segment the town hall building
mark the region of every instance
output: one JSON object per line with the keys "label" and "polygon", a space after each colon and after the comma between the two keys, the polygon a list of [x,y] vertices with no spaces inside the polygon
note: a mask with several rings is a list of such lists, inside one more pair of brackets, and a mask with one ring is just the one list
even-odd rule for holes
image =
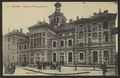
{"label": "town hall building", "polygon": [[115,43],[115,35],[112,35],[112,34],[111,30],[116,27],[115,26],[116,14],[112,13],[109,13],[108,10],[102,11],[104,12],[99,11],[99,13],[94,13],[93,16],[92,16],[88,18],[79,18],[77,15],[76,20],[74,20],[70,19],[68,23],[67,21],[66,23],[67,19],[61,11],[61,6],[62,6],[58,1],[55,5],[55,12],[52,14],[48,16],[49,20],[49,23],[44,22],[46,21],[40,22],[32,26],[28,27],[29,32],[26,34],[24,36],[23,40],[18,42],[17,45],[17,64],[20,65],[24,64],[29,65],[36,65],[36,61],[38,60],[41,62],[61,62],[61,64],[66,66],[73,65],[76,63],[78,65],[92,65],[94,64],[99,65],[105,62],[109,65],[114,65],[115,63],[116,46]]}

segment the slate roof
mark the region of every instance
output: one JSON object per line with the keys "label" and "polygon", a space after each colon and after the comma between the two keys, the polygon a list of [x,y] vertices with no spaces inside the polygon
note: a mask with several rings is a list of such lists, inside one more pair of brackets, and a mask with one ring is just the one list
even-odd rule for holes
{"label": "slate roof", "polygon": [[[72,22],[70,22],[60,26],[61,27],[55,28],[54,27],[54,26],[50,24],[46,23],[41,24],[37,24],[33,26],[27,28],[30,29],[39,28],[44,27],[48,28],[56,32],[59,31],[73,30],[77,25],[74,24],[82,24],[91,23],[97,21],[101,21],[113,19],[116,19],[116,14],[108,13],[107,14],[103,13],[99,13],[95,16],[90,17],[92,18],[83,18],[76,20]],[[61,13],[60,12],[60,14],[61,14]]]}
{"label": "slate roof", "polygon": [[112,13],[105,14],[101,13],[102,14],[98,14],[95,16],[90,17],[92,18],[82,18],[73,22],[76,24],[77,23],[88,23],[86,22],[90,23],[96,21],[102,21],[106,20],[115,19],[116,18],[116,14],[112,14]]}
{"label": "slate roof", "polygon": [[9,36],[15,35],[22,36],[23,36],[23,37],[27,35],[23,33],[18,31],[19,30],[14,30],[10,32],[6,35]]}
{"label": "slate roof", "polygon": [[48,28],[52,30],[53,31],[55,31],[51,25],[47,23],[43,23],[39,24],[36,24],[30,27],[28,27],[29,30],[39,28]]}

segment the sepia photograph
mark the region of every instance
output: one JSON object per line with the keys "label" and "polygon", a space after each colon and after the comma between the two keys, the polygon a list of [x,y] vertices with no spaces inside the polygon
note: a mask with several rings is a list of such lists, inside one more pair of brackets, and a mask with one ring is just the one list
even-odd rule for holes
{"label": "sepia photograph", "polygon": [[3,76],[118,76],[118,30],[117,32],[118,26],[118,2],[61,2],[57,1],[55,2],[2,2],[2,45],[3,51],[2,49],[3,71]]}

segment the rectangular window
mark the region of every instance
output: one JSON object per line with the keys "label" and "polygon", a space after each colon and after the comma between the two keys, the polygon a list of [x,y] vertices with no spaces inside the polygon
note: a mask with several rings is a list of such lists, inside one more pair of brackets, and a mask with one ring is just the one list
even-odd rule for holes
{"label": "rectangular window", "polygon": [[108,22],[103,22],[103,29],[107,29],[108,27]]}
{"label": "rectangular window", "polygon": [[43,37],[43,47],[45,44],[45,37]]}
{"label": "rectangular window", "polygon": [[64,45],[64,41],[62,41],[64,40],[60,41],[60,46],[63,47]]}
{"label": "rectangular window", "polygon": [[70,51],[68,54],[68,62],[72,62],[72,53]]}
{"label": "rectangular window", "polygon": [[97,51],[94,51],[93,54],[93,62],[98,62],[98,56]]}
{"label": "rectangular window", "polygon": [[22,47],[21,46],[20,44],[19,47],[20,51]]}
{"label": "rectangular window", "polygon": [[33,34],[31,34],[31,38],[33,38]]}
{"label": "rectangular window", "polygon": [[43,32],[43,36],[45,36],[45,32]]}
{"label": "rectangular window", "polygon": [[53,53],[53,62],[56,62],[56,53]]}
{"label": "rectangular window", "polygon": [[38,34],[34,34],[34,37],[38,36],[36,35]]}
{"label": "rectangular window", "polygon": [[41,45],[41,38],[39,38],[39,42],[40,40],[39,45],[40,47]]}
{"label": "rectangular window", "polygon": [[21,55],[19,55],[19,60],[21,63]]}
{"label": "rectangular window", "polygon": [[36,37],[34,40],[34,45],[36,48]]}
{"label": "rectangular window", "polygon": [[72,46],[72,40],[68,40],[68,46]]}
{"label": "rectangular window", "polygon": [[56,41],[53,41],[53,48],[57,47],[56,46]]}
{"label": "rectangular window", "polygon": [[82,53],[80,53],[80,61],[83,61],[84,59],[84,54]]}
{"label": "rectangular window", "polygon": [[108,52],[110,51],[104,51],[104,59],[106,62],[109,61],[109,53]]}
{"label": "rectangular window", "polygon": [[25,44],[24,47],[25,51],[27,47],[26,46]]}
{"label": "rectangular window", "polygon": [[33,46],[33,39],[31,39],[31,46]]}

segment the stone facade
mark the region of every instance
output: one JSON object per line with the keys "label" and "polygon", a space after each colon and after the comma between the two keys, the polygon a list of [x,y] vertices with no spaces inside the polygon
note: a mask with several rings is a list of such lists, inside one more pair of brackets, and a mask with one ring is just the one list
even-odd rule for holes
{"label": "stone facade", "polygon": [[18,47],[18,43],[25,40],[25,36],[26,36],[22,31],[22,29],[18,30],[14,30],[8,33],[3,36],[3,61],[4,63],[8,62],[12,62],[13,61],[17,63],[17,59]]}
{"label": "stone facade", "polygon": [[102,62],[106,62],[108,64],[114,64],[115,59],[114,59],[116,51],[115,48],[115,35],[112,35],[111,32],[112,29],[115,28],[115,24],[116,14],[110,13],[108,13],[108,10],[103,11],[105,12],[94,13],[94,15],[92,17],[88,18],[81,18],[80,20],[78,16],[74,22],[71,18],[70,22],[66,23],[66,19],[67,20],[63,13],[61,13],[61,6],[63,6],[59,3],[56,3],[55,6],[55,12],[49,16],[49,24],[44,21],[45,22],[38,22],[37,24],[30,27],[28,27],[30,33],[26,34],[25,39],[24,41],[18,43],[17,54],[17,58],[19,66],[20,65],[24,64],[31,65],[36,65],[36,60],[40,60],[42,62],[60,62],[60,60],[63,65],[74,65],[76,62],[78,66],[79,65],[87,65],[96,64],[98,65],[104,63]]}

